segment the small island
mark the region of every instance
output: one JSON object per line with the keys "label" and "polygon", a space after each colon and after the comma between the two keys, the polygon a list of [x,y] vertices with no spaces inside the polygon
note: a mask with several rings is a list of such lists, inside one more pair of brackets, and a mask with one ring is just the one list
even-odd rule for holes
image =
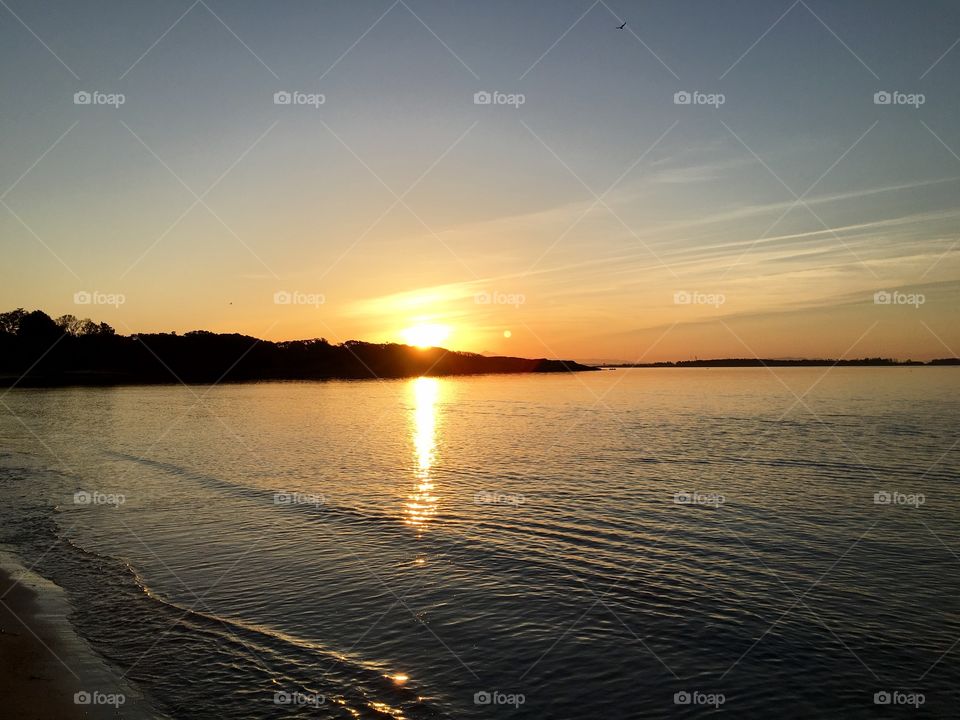
{"label": "small island", "polygon": [[280,380],[372,379],[485,374],[549,373],[593,371],[597,368],[570,361],[489,356],[434,347],[422,348],[392,343],[373,343],[351,340],[336,345],[323,338],[274,342],[240,334],[220,334],[201,330],[184,333],[143,333],[126,336],[117,334],[110,325],[68,315],[54,319],[42,311],[18,309],[0,314],[0,386],[42,387],[182,383],[199,384]]}

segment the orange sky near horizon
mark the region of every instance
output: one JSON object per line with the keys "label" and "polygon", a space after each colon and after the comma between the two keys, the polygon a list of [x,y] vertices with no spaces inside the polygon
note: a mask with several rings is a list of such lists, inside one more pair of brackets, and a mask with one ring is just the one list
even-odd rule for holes
{"label": "orange sky near horizon", "polygon": [[[0,116],[0,236],[5,257],[0,309],[22,307],[107,321],[121,333],[208,330],[279,340],[309,338],[430,343],[473,352],[600,361],[652,361],[726,357],[952,357],[960,353],[960,100],[955,87],[960,51],[946,52],[956,33],[908,8],[890,8],[887,26],[852,23],[838,8],[824,14],[836,37],[800,7],[765,35],[779,13],[760,3],[729,9],[730,23],[667,2],[649,9],[647,45],[611,27],[609,13],[559,1],[548,14],[534,4],[424,2],[418,20],[400,5],[384,14],[371,4],[305,5],[285,13],[252,3],[216,19],[198,8],[170,29],[180,12],[161,4],[136,4],[123,10],[67,4],[43,11],[24,3],[20,23],[0,23],[0,56],[10,102]],[[901,80],[913,105],[883,98]]]}

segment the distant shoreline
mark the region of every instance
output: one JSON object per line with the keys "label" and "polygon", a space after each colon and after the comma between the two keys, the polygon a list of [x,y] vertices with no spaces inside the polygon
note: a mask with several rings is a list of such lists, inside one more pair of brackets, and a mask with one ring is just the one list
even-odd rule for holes
{"label": "distant shoreline", "polygon": [[600,368],[635,368],[744,367],[892,367],[941,367],[960,366],[960,358],[946,358],[927,361],[903,361],[881,358],[871,358],[844,360],[828,359],[748,359],[731,358],[727,359],[700,360],[647,363],[601,363],[594,366]]}
{"label": "distant shoreline", "polygon": [[118,386],[175,384],[198,385],[245,382],[386,379],[503,374],[584,372],[618,368],[759,367],[911,367],[960,365],[959,358],[943,358],[925,362],[874,357],[855,359],[794,359],[726,358],[648,363],[613,363],[587,364],[565,360],[484,355],[441,348],[349,340],[335,345],[324,338],[283,341],[271,341],[234,333],[227,334],[198,330],[185,333],[143,333],[120,335],[109,325],[67,315],[54,319],[40,310],[28,311],[21,308],[0,314],[0,387]]}
{"label": "distant shoreline", "polygon": [[264,383],[305,382],[365,382],[379,380],[404,380],[422,377],[440,378],[451,377],[476,377],[496,375],[546,375],[570,372],[586,372],[599,371],[600,367],[583,365],[570,361],[542,360],[528,360],[521,358],[504,358],[533,363],[549,363],[533,369],[500,369],[465,371],[416,373],[392,375],[319,375],[206,378],[189,377],[182,379],[174,377],[141,378],[106,372],[80,372],[47,376],[29,375],[23,376],[0,374],[0,388],[45,389],[76,387],[125,387],[233,385]]}
{"label": "distant shoreline", "polygon": [[593,371],[597,368],[570,361],[482,355],[433,347],[417,347],[392,343],[372,343],[350,340],[336,345],[322,338],[276,342],[238,334],[222,334],[199,330],[186,333],[143,333],[121,336],[109,325],[67,315],[54,319],[39,310],[27,312],[23,308],[0,314],[0,386],[48,387],[177,384],[209,384],[289,380],[375,379],[490,374],[552,373]]}

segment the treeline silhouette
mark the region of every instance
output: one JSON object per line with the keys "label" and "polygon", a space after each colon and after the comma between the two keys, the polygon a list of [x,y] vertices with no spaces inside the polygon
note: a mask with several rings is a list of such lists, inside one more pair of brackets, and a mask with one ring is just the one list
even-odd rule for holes
{"label": "treeline silhouette", "polygon": [[68,315],[54,319],[39,310],[27,312],[23,308],[0,314],[0,384],[36,386],[230,382],[264,380],[396,378],[426,375],[436,376],[494,373],[533,373],[593,370],[597,369],[569,361],[486,356],[437,348],[421,349],[393,343],[377,344],[352,340],[334,345],[323,339],[272,342],[240,334],[219,334],[206,331],[193,331],[180,335],[176,333],[142,333],[128,336],[118,335],[110,325]]}

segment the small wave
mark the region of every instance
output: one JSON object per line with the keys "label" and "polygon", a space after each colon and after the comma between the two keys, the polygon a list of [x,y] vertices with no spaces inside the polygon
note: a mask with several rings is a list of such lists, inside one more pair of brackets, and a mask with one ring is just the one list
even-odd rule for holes
{"label": "small wave", "polygon": [[[58,529],[55,533],[63,552],[51,552],[45,561],[61,577],[69,576],[68,588],[77,595],[77,626],[102,654],[160,700],[160,705],[176,716],[169,699],[187,702],[178,684],[182,671],[189,667],[191,676],[201,678],[205,696],[190,699],[191,717],[230,718],[273,717],[278,709],[270,704],[273,692],[296,692],[325,698],[331,712],[343,713],[345,717],[396,718],[444,717],[438,708],[429,706],[412,686],[398,686],[388,676],[387,669],[380,664],[271,627],[256,625],[197,607],[203,602],[203,595],[193,604],[175,601],[158,594],[126,559],[108,556],[83,547]],[[261,688],[262,711],[250,709],[250,688]],[[110,628],[104,627],[104,617],[111,618]]]}

